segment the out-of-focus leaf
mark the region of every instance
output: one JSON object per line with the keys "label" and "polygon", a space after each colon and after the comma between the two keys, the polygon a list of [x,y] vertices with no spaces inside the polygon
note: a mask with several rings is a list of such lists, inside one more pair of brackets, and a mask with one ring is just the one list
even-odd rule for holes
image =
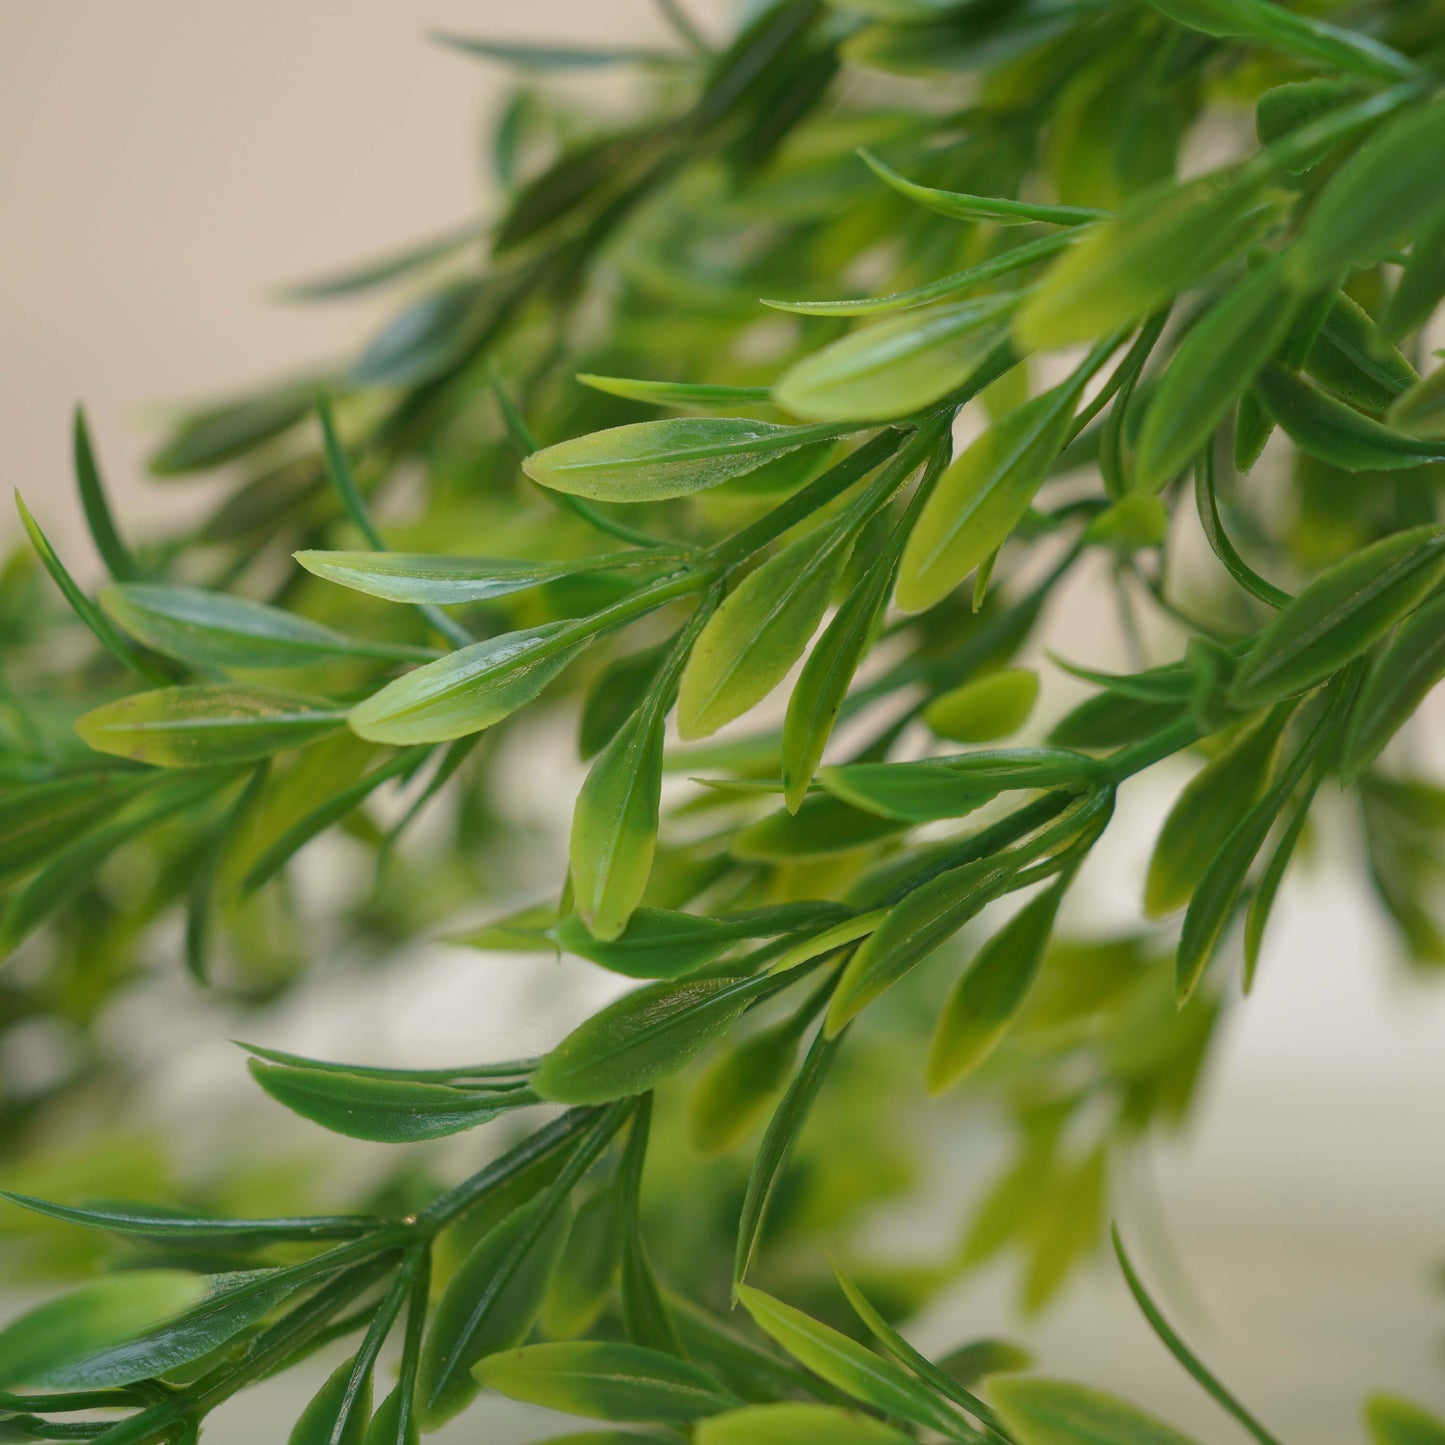
{"label": "out-of-focus leaf", "polygon": [[684,1423],[739,1406],[741,1402],[701,1368],[670,1354],[626,1343],[572,1342],[533,1345],[488,1356],[473,1371],[481,1385],[514,1399],[573,1414],[614,1421],[633,1422]]}
{"label": "out-of-focus leaf", "polygon": [[993,741],[1015,733],[1028,719],[1038,695],[1039,681],[1037,673],[1028,668],[1007,668],[984,676],[934,698],[922,711],[923,720],[935,735],[955,742],[974,743]]}
{"label": "out-of-focus leaf", "polygon": [[655,405],[695,408],[730,407],[767,404],[772,398],[772,388],[676,382],[623,378],[583,373],[575,378],[581,383],[597,391],[627,399]]}
{"label": "out-of-focus leaf", "polygon": [[525,1088],[466,1088],[443,1084],[379,1078],[251,1061],[249,1067],[254,1078],[269,1095],[300,1116],[340,1134],[376,1142],[399,1143],[440,1137],[480,1125],[506,1111],[537,1102],[537,1097]]}
{"label": "out-of-focus leaf", "polygon": [[[1359,100],[1368,94],[1368,84],[1356,78],[1319,77],[1277,85],[1261,95],[1256,106],[1256,131],[1261,144],[1268,146],[1309,125],[1345,105]],[[1307,170],[1317,157],[1290,169]]]}
{"label": "out-of-focus leaf", "polygon": [[1109,1445],[1194,1445],[1187,1437],[1115,1397],[1071,1383],[1029,1376],[1015,1376],[996,1381],[989,1392],[1005,1423],[1021,1445],[1094,1445],[1107,1441]]}
{"label": "out-of-focus leaf", "polygon": [[1357,407],[1376,412],[1384,411],[1420,380],[1414,367],[1383,333],[1368,313],[1343,291],[1337,295],[1305,359],[1306,369],[1333,395]]}
{"label": "out-of-focus leaf", "polygon": [[685,1121],[688,1141],[701,1155],[710,1156],[725,1152],[747,1137],[765,1116],[771,1103],[788,1081],[797,1052],[799,1029],[791,1018],[721,1053],[699,1076],[688,1097]]}
{"label": "out-of-focus leaf", "polygon": [[1402,531],[1364,548],[1322,573],[1267,625],[1241,663],[1230,689],[1230,701],[1242,708],[1253,708],[1297,694],[1319,683],[1367,649],[1445,580],[1445,532],[1433,526]]}
{"label": "out-of-focus leaf", "polygon": [[457,1414],[475,1397],[479,1387],[471,1372],[480,1359],[513,1349],[525,1339],[541,1309],[550,1282],[563,1251],[571,1221],[568,1212],[560,1209],[526,1249],[525,1258],[498,1292],[487,1288],[501,1267],[519,1247],[538,1206],[533,1204],[514,1211],[479,1241],[449,1281],[444,1294],[432,1310],[430,1328],[421,1356],[418,1377],[419,1409],[422,1425],[430,1431]]}
{"label": "out-of-focus leaf", "polygon": [[291,302],[323,301],[349,296],[370,290],[415,272],[481,238],[486,230],[482,222],[470,221],[375,260],[363,262],[331,275],[285,285],[279,291],[280,299]]}
{"label": "out-of-focus leaf", "polygon": [[445,47],[476,57],[495,60],[524,69],[551,71],[574,71],[622,65],[677,64],[687,62],[687,56],[643,48],[590,48],[497,41],[435,30],[430,38]]}
{"label": "out-of-focus leaf", "polygon": [[715,1416],[700,1423],[695,1433],[696,1445],[822,1445],[905,1445],[913,1438],[875,1419],[827,1405],[782,1403],[753,1406]]}
{"label": "out-of-focus leaf", "polygon": [[294,696],[260,687],[226,683],[186,685],[135,693],[86,713],[74,723],[77,735],[93,750],[163,767],[192,768],[227,766],[255,761],[316,740],[345,726],[345,714],[322,700]]}
{"label": "out-of-focus leaf", "polygon": [[879,816],[879,810],[865,810],[837,797],[816,794],[805,799],[795,814],[782,809],[740,829],[732,838],[729,850],[733,857],[747,861],[782,862],[816,859],[871,846],[896,835],[903,829],[899,819]]}
{"label": "out-of-focus leaf", "polygon": [[366,346],[351,372],[351,379],[357,386],[398,388],[413,387],[429,381],[466,358],[480,340],[492,314],[490,281],[467,279],[450,284],[412,303],[385,323]]}
{"label": "out-of-focus leaf", "polygon": [[1373,1445],[1445,1445],[1445,1420],[1402,1398],[1376,1393],[1366,1402],[1365,1415]]}
{"label": "out-of-focus leaf", "polygon": [[1401,395],[1390,407],[1388,417],[1391,426],[1414,437],[1436,441],[1445,440],[1445,366],[1441,366]]}
{"label": "out-of-focus leaf", "polygon": [[353,731],[366,740],[404,745],[445,741],[489,728],[535,698],[587,645],[571,622],[557,621],[505,634],[463,647],[400,677],[351,709],[347,719]]}
{"label": "out-of-focus leaf", "polygon": [[115,581],[129,581],[140,575],[138,564],[119,534],[110,509],[83,408],[77,406],[73,419],[73,458],[78,488],[90,533],[98,551]]}
{"label": "out-of-focus leaf", "polygon": [[89,771],[26,785],[0,792],[0,884],[41,868],[55,852],[119,810],[149,786],[153,778],[144,773]]}
{"label": "out-of-focus leaf", "polygon": [[930,1043],[925,1076],[929,1091],[939,1094],[954,1086],[982,1063],[1002,1039],[1025,1004],[1040,967],[1062,899],[1062,889],[1052,885],[1028,903],[988,940],[955,984],[940,1013]]}
{"label": "out-of-focus leaf", "polygon": [[1050,224],[1070,227],[1086,224],[1107,218],[1107,212],[1092,208],[1035,204],[1006,199],[970,195],[922,185],[908,179],[867,151],[861,151],[860,156],[878,178],[900,194],[931,211],[956,219],[991,222],[1002,225]]}
{"label": "out-of-focus leaf", "polygon": [[850,427],[826,425],[795,427],[742,419],[702,417],[632,423],[569,440],[533,453],[522,462],[527,475],[544,487],[593,500],[619,502],[657,501],[689,495],[749,472],[780,455],[810,443],[845,435]]}
{"label": "out-of-focus leaf", "polygon": [[578,1208],[564,1249],[550,1283],[541,1314],[542,1331],[553,1340],[569,1338],[588,1333],[606,1308],[607,1298],[617,1276],[620,1260],[622,1227],[621,1192],[611,1180],[595,1192]]}
{"label": "out-of-focus leaf", "polygon": [[1424,325],[1445,295],[1445,205],[1420,228],[1398,285],[1386,304],[1380,322],[1382,330],[1391,337],[1398,338]]}
{"label": "out-of-focus leaf", "polygon": [[44,1383],[48,1378],[99,1351],[129,1340],[197,1303],[205,1293],[204,1280],[179,1270],[130,1271],[94,1281],[21,1315],[0,1332],[0,1386]]}
{"label": "out-of-focus leaf", "polygon": [[171,477],[207,470],[242,455],[289,430],[310,413],[314,383],[292,385],[194,413],[182,421],[165,444],[150,458],[150,472],[159,477]]}
{"label": "out-of-focus leaf", "polygon": [[773,395],[779,404],[799,416],[817,421],[869,421],[900,417],[922,409],[968,381],[982,367],[1005,334],[1007,318],[1016,301],[1013,296],[993,296],[921,310],[867,326],[796,362],[775,385]]}

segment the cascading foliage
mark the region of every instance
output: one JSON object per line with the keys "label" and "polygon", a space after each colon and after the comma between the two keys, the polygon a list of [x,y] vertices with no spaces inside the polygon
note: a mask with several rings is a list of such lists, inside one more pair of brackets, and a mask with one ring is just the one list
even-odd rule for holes
{"label": "cascading foliage", "polygon": [[[1023,1303],[1041,1307],[1107,1231],[1112,1161],[1185,1117],[1235,978],[1268,963],[1268,918],[1320,795],[1344,795],[1377,898],[1420,968],[1441,964],[1445,790],[1418,773],[1407,723],[1445,670],[1445,369],[1429,355],[1431,319],[1445,293],[1445,12],[1438,4],[1368,0],[1319,15],[1257,0],[781,0],[716,47],[670,2],[674,48],[605,53],[442,39],[526,76],[492,132],[498,214],[292,295],[317,302],[399,283],[420,288],[354,361],[184,418],[152,462],[167,486],[226,467],[203,520],[142,543],[111,512],[83,415],[73,437],[79,497],[109,582],[87,592],[41,530],[63,504],[36,496],[0,585],[1,1042],[39,1025],[69,1039],[65,1068],[0,1098],[14,1257],[70,1271],[120,1263],[0,1331],[0,1438],[194,1442],[208,1413],[250,1384],[347,1343],[290,1437],[294,1445],[405,1445],[491,1391],[588,1418],[587,1445],[903,1445],[914,1439],[1037,1445],[1169,1445],[1185,1437],[1105,1394],[1033,1375],[1019,1347],[986,1339],[925,1359],[895,1324],[963,1271],[1005,1250],[1018,1256]],[[638,983],[540,1057],[398,1070],[250,1050],[256,1083],[322,1129],[393,1146],[479,1129],[471,1174],[412,1150],[351,1211],[237,1218],[224,1160],[185,1203],[115,1204],[156,1189],[152,1153],[48,1174],[30,1155],[53,1118],[126,1074],[99,1021],[154,970],[183,968],[234,1010],[263,1009],[322,951],[371,957],[449,930],[486,899],[501,915],[463,935],[477,949],[575,955]],[[921,1186],[920,1084],[952,1122],[982,1108],[1003,1115],[1015,1147],[945,1259],[900,1270],[866,1257],[853,1226],[876,1204]],[[1060,937],[1057,921],[1130,779],[1179,754],[1201,761],[1158,834],[1132,933]],[[516,907],[518,819],[499,798],[541,715],[565,713],[588,767],[550,897]],[[1038,637],[1063,589],[1120,610],[1139,661],[1127,674],[1044,660],[1088,690],[1072,711],[1036,720]],[[1127,1283],[1164,1344],[1261,1445],[1277,1439],[1188,1351],[1114,1239]],[[316,909],[292,863],[324,833],[369,881]],[[635,67],[629,114],[585,119],[565,76],[599,64]],[[1445,1422],[1381,1395],[1365,1412],[1377,1445],[1445,1441]]]}

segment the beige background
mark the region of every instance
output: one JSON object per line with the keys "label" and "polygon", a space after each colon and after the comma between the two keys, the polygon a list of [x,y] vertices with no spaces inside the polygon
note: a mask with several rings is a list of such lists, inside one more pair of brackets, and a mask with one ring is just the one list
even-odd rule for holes
{"label": "beige background", "polygon": [[[423,42],[429,26],[516,37],[617,39],[662,33],[644,0],[532,0],[526,7],[479,0],[231,0],[0,0],[0,463],[46,525],[84,552],[66,459],[68,410],[84,397],[128,526],[173,507],[177,493],[137,483],[148,414],[177,397],[207,396],[348,347],[367,326],[369,305],[295,310],[267,302],[268,287],[374,253],[472,214],[479,203],[481,132],[496,73]],[[1445,1404],[1445,1302],[1426,1274],[1445,1254],[1445,991],[1406,979],[1341,850],[1325,847],[1325,863],[1289,883],[1261,985],[1235,1021],[1194,1136],[1157,1162],[1171,1227],[1206,1311],[1185,1316],[1202,1352],[1293,1445],[1359,1441],[1358,1400],[1379,1385]],[[476,1051],[475,1019],[511,1004],[509,1027],[554,1033],[587,1009],[597,984],[579,971],[555,978],[550,1006],[508,988],[506,974],[446,950],[430,950],[404,979],[310,985],[270,1041],[402,1058]],[[1045,1366],[1132,1394],[1210,1441],[1242,1438],[1169,1361],[1140,1324],[1105,1263],[1036,1333]],[[249,1100],[230,1050],[189,1026],[184,983],[158,985],[172,1061],[152,1089],[157,1117],[186,1114],[176,1101]],[[1177,773],[1128,800],[1108,867],[1093,870],[1083,907],[1086,920],[1132,917],[1136,901],[1117,877],[1135,877]],[[920,1342],[943,1344],[970,1332],[1013,1330],[1005,1277],[988,1274],[922,1326]],[[206,1439],[226,1444],[284,1439],[299,1387],[281,1380],[217,1423]],[[545,1432],[488,1403],[445,1438],[530,1439]],[[1084,638],[1095,620],[1076,611],[1069,632]],[[941,1227],[930,1216],[903,1245]],[[561,818],[568,802],[559,789],[548,806]],[[0,534],[16,536],[6,504]]]}

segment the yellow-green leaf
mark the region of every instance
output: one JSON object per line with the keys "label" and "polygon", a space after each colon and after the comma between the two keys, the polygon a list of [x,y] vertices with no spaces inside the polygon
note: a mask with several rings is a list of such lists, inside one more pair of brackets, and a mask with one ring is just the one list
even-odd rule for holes
{"label": "yellow-green leaf", "polygon": [[1037,673],[1027,668],[1008,668],[971,681],[932,700],[923,711],[923,720],[935,735],[955,742],[974,743],[991,741],[1011,735],[1027,721],[1038,696],[1039,680]]}

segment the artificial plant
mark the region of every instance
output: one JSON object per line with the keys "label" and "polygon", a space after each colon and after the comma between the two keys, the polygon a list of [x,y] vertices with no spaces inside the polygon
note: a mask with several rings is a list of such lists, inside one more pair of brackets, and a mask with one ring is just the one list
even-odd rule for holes
{"label": "artificial plant", "polygon": [[[463,1154],[404,1158],[348,1209],[276,1218],[226,1215],[215,1198],[119,1205],[11,1194],[14,1257],[122,1265],[0,1331],[0,1435],[129,1445],[196,1440],[212,1408],[343,1338],[348,1352],[295,1427],[294,1445],[404,1445],[490,1389],[608,1423],[591,1445],[901,1445],[909,1439],[1155,1445],[1184,1437],[1108,1396],[1031,1375],[1015,1346],[980,1340],[929,1361],[896,1325],[968,1266],[1013,1251],[1026,1304],[1041,1307],[1107,1231],[1112,1161],[1187,1115],[1213,1038],[1268,957],[1268,917],[1320,797],[1343,795],[1376,894],[1418,967],[1439,966],[1443,789],[1419,773],[1406,725],[1445,668],[1445,387],[1425,338],[1445,286],[1445,12],[1439,4],[1370,0],[1320,16],[1263,0],[781,0],[716,44],[671,3],[672,48],[610,53],[443,39],[527,76],[494,127],[495,216],[292,295],[315,302],[396,284],[416,291],[354,360],[186,417],[152,459],[167,485],[225,468],[210,515],[143,543],[111,511],[83,414],[73,436],[79,497],[109,583],[86,591],[42,531],[62,503],[40,498],[0,582],[0,936],[10,963],[0,1030],[64,1027],[73,1046],[42,1086],[0,1097],[11,1184],[56,1112],[119,1077],[99,1018],[152,969],[184,969],[235,1008],[264,1009],[322,949],[374,956],[443,932],[503,953],[573,954],[638,983],[542,1056],[398,1070],[252,1049],[251,1073],[272,1099],[328,1130],[393,1147],[479,1129]],[[946,1260],[905,1272],[869,1260],[852,1228],[867,1206],[919,1183],[908,1127],[922,1091],[1005,1116],[1015,1147]],[[1178,755],[1199,763],[1159,834],[1129,934],[1060,933],[1059,916],[1131,779]],[[499,805],[500,782],[542,715],[566,715],[588,767],[548,896],[507,897],[518,820]],[[1106,674],[1038,653],[1038,637],[1063,590],[1119,608],[1138,666]],[[334,829],[375,874],[318,918],[293,887],[297,855]],[[601,64],[636,69],[628,113],[600,123],[554,77]],[[1275,1439],[1178,1340],[1118,1243],[1127,1282],[1164,1343],[1259,1442]],[[1367,1412],[1380,1445],[1445,1440],[1445,1424],[1383,1396]],[[1075,707],[1035,720],[1040,668],[1086,690]],[[79,1229],[120,1238],[119,1253],[65,1253]]]}

